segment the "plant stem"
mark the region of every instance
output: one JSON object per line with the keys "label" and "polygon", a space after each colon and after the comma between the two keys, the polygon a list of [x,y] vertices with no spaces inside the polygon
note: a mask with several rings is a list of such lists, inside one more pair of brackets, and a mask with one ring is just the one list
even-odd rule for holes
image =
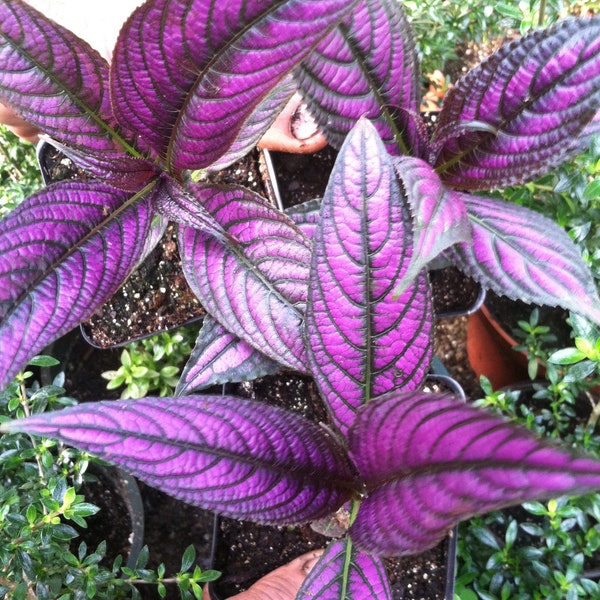
{"label": "plant stem", "polygon": [[538,17],[538,23],[539,27],[542,27],[544,23],[545,14],[546,8],[546,0],[540,0],[540,3]]}

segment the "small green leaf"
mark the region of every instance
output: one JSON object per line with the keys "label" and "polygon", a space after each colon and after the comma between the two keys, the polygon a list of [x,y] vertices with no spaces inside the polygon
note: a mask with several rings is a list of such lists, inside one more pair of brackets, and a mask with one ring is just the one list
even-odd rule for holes
{"label": "small green leaf", "polygon": [[193,565],[195,560],[196,554],[194,546],[190,544],[185,550],[182,557],[181,572],[188,572]]}
{"label": "small green leaf", "polygon": [[573,364],[582,360],[586,358],[586,354],[578,348],[572,347],[568,347],[559,350],[550,355],[547,361],[554,364],[565,365]]}
{"label": "small green leaf", "polygon": [[516,7],[512,5],[508,5],[503,3],[498,3],[495,7],[495,11],[503,16],[511,18],[520,21],[523,16],[522,12]]}
{"label": "small green leaf", "polygon": [[54,358],[50,356],[44,355],[39,355],[33,357],[28,364],[32,366],[47,367],[57,366],[61,363]]}
{"label": "small green leaf", "polygon": [[596,179],[588,184],[584,190],[583,194],[583,198],[588,201],[596,199],[600,197],[600,179]]}
{"label": "small green leaf", "polygon": [[204,570],[201,575],[198,579],[198,581],[205,582],[210,582],[215,581],[220,578],[222,574],[220,571],[214,570]]}
{"label": "small green leaf", "polygon": [[37,516],[37,511],[35,507],[36,506],[30,505],[27,509],[26,514],[27,522],[28,522],[31,527],[35,524]]}

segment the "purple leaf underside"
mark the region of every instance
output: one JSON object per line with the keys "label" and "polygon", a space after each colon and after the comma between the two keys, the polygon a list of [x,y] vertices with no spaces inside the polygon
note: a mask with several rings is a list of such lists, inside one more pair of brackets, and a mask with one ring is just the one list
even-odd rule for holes
{"label": "purple leaf underside", "polygon": [[577,154],[581,149],[577,139],[595,115],[600,107],[600,17],[565,20],[546,30],[539,31],[505,46],[462,79],[446,96],[433,142],[438,154],[436,169],[444,181],[460,189],[482,190],[508,186],[530,180]]}
{"label": "purple leaf underside", "polygon": [[35,194],[0,221],[0,389],[5,387],[26,362],[46,345],[90,316],[95,309],[112,296],[140,259],[151,225],[152,213],[150,197],[136,197],[99,182],[91,180],[56,184]]}
{"label": "purple leaf underside", "polygon": [[600,462],[571,454],[536,438],[529,432],[492,414],[459,401],[452,397],[423,393],[389,394],[362,408],[349,434],[350,454],[366,486],[366,499],[362,502],[355,522],[349,532],[356,546],[364,552],[387,556],[419,553],[439,542],[457,522],[479,514],[535,498],[543,499],[565,494],[582,494],[600,488]]}
{"label": "purple leaf underside", "polygon": [[365,599],[390,600],[392,595],[384,564],[380,558],[359,552],[352,544],[351,540],[347,538],[342,540],[331,542],[317,564],[313,568],[302,585],[296,597],[297,600],[311,600],[316,597],[322,600],[361,600]]}
{"label": "purple leaf underside", "polygon": [[101,180],[121,190],[134,193],[138,191],[159,173],[157,165],[149,160],[124,154],[116,157],[99,156],[89,152],[88,148],[78,148],[71,146],[67,146],[45,135],[40,135],[41,139],[57,149],[70,159],[79,167],[87,172],[88,176]]}
{"label": "purple leaf underside", "polygon": [[218,384],[247,381],[275,373],[280,369],[280,365],[259,352],[245,342],[229,332],[214,319],[208,315],[204,319],[194,348],[179,380],[176,391],[176,395],[185,395]]}
{"label": "purple leaf underside", "polygon": [[[410,204],[414,222],[414,245],[412,263],[403,278],[407,283],[442,252],[456,243],[471,241],[471,227],[466,208],[461,195],[445,187],[431,166],[419,159],[408,157],[394,159],[394,165],[398,176],[402,182],[404,191]],[[403,285],[396,288],[395,292],[398,296],[404,289]]]}
{"label": "purple leaf underside", "polygon": [[233,245],[227,245],[189,227],[181,227],[179,235],[183,269],[191,288],[207,311],[228,330],[265,355],[285,366],[306,372],[306,359],[301,330],[305,305],[310,258],[310,244],[306,237],[295,227],[290,219],[269,205],[261,197],[243,188],[197,187],[192,192],[237,243]]}
{"label": "purple leaf underside", "polygon": [[416,123],[419,112],[420,92],[419,65],[411,29],[400,3],[393,0],[362,0],[350,16],[316,47],[295,73],[301,92],[308,104],[311,112],[332,145],[339,148],[358,119],[365,116],[373,121],[388,151],[393,155],[399,155],[402,149],[412,149],[411,154],[421,156],[427,146]]}
{"label": "purple leaf underside", "polygon": [[[266,129],[270,123],[263,106],[257,109],[332,28],[351,11],[357,0],[294,0],[272,2],[267,5],[258,1],[239,3],[201,2],[214,25],[209,33],[227,31],[219,47],[211,45],[210,61],[198,71],[184,103],[177,108],[179,114],[169,141],[167,152],[168,162],[175,170],[204,168],[215,162],[226,153],[244,128],[243,137],[254,128],[252,136],[256,140],[256,126],[248,123],[257,120]],[[266,103],[280,105],[282,99],[277,95]]]}
{"label": "purple leaf underside", "polygon": [[354,484],[344,452],[335,440],[322,428],[288,411],[258,402],[223,396],[188,396],[177,398],[146,398],[134,401],[111,401],[87,403],[60,411],[42,414],[7,425],[9,431],[26,431],[32,434],[61,439],[65,443],[85,450],[123,468],[154,487],[192,504],[236,518],[247,518],[261,523],[288,524],[304,522],[330,514],[348,499]]}
{"label": "purple leaf underside", "polygon": [[563,230],[551,220],[533,211],[501,200],[461,194],[471,220],[473,236],[473,244],[458,244],[452,251],[453,259],[459,267],[486,287],[501,295],[539,305],[560,306],[586,316],[596,323],[600,323],[600,302],[592,276],[577,247]]}
{"label": "purple leaf underside", "polygon": [[306,323],[309,364],[323,397],[329,405],[336,425],[345,432],[353,420],[357,409],[374,397],[396,389],[413,390],[421,384],[429,368],[432,352],[432,308],[427,276],[421,271],[397,299],[393,293],[412,260],[412,221],[391,161],[373,125],[363,118],[347,139],[339,154],[326,192],[315,236]]}
{"label": "purple leaf underside", "polygon": [[0,99],[14,108],[28,121],[58,141],[97,154],[99,160],[125,156],[114,128],[116,124],[112,111],[107,90],[108,66],[105,60],[85,42],[61,26],[47,19],[43,15],[20,0],[0,0]]}
{"label": "purple leaf underside", "polygon": [[231,237],[205,208],[199,200],[195,198],[174,179],[166,173],[162,173],[154,201],[154,205],[157,212],[166,218],[177,223],[192,227],[209,235],[219,240],[223,243],[236,243]]}

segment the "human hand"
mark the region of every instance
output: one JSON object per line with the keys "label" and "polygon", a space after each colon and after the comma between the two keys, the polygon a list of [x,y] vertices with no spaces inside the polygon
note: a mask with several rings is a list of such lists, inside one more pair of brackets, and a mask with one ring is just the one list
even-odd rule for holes
{"label": "human hand", "polygon": [[12,132],[25,141],[36,144],[38,140],[39,130],[18,116],[10,107],[0,104],[0,125],[4,125]]}
{"label": "human hand", "polygon": [[[259,580],[246,591],[229,598],[229,600],[294,600],[302,584],[325,550],[316,550],[300,556],[283,566],[276,569]],[[206,587],[204,592],[206,599],[211,600]]]}

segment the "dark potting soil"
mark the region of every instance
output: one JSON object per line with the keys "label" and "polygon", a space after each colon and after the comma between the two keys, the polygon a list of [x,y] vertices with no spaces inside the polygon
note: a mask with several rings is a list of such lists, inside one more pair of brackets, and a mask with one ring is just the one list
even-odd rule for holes
{"label": "dark potting soil", "polygon": [[176,240],[176,226],[171,223],[157,246],[107,303],[97,310],[95,314],[82,324],[82,331],[90,343],[100,348],[108,348],[126,344],[134,340],[167,330],[176,328],[202,318],[206,313],[197,298],[192,292],[182,271],[181,262]]}

